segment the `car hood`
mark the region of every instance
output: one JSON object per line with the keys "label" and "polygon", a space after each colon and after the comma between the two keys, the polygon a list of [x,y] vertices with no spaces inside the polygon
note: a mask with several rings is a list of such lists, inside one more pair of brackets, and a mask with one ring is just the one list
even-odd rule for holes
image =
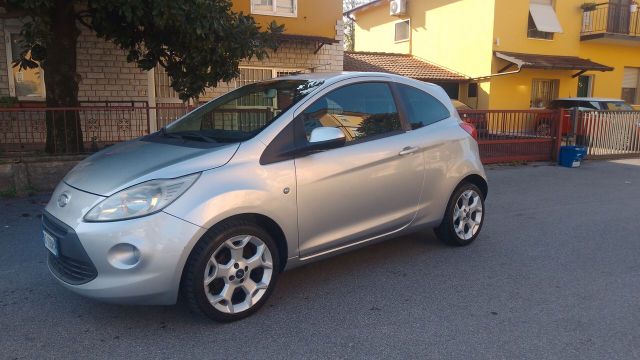
{"label": "car hood", "polygon": [[218,147],[202,149],[141,140],[136,140],[114,145],[99,152],[85,159],[75,166],[66,176],[63,181],[72,187],[98,195],[109,196],[118,191],[148,180],[163,178],[173,178],[222,166],[231,160],[240,144],[224,144]]}

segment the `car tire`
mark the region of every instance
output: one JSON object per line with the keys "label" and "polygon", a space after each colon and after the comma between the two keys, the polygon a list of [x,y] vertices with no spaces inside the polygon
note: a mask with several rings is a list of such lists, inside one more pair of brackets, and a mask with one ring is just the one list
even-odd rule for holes
{"label": "car tire", "polygon": [[482,228],[485,219],[484,208],[484,204],[485,194],[475,185],[471,183],[465,182],[458,186],[452,195],[448,203],[444,218],[441,223],[435,230],[437,237],[447,245],[458,246],[465,246],[471,244],[478,236]]}
{"label": "car tire", "polygon": [[218,225],[210,229],[195,246],[186,262],[182,285],[182,294],[192,311],[203,314],[216,321],[227,322],[239,320],[253,314],[267,301],[276,284],[280,267],[277,245],[268,232],[250,221],[232,220]]}

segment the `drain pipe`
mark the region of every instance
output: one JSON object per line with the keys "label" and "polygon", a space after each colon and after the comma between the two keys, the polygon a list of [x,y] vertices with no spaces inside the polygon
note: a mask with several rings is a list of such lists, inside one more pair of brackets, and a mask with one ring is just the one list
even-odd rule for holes
{"label": "drain pipe", "polygon": [[519,65],[517,69],[517,70],[510,71],[506,72],[500,72],[488,75],[472,78],[470,79],[476,81],[490,79],[490,78],[499,76],[515,74],[520,73],[522,69]]}
{"label": "drain pipe", "polygon": [[[522,68],[526,63],[523,61],[514,57],[502,54],[496,50],[495,55],[498,58],[508,62],[510,64],[504,67],[496,73],[485,76],[477,77],[472,80],[482,80],[487,79],[493,77],[505,75],[516,74],[520,72]],[[504,72],[513,65],[517,65],[517,70]]]}

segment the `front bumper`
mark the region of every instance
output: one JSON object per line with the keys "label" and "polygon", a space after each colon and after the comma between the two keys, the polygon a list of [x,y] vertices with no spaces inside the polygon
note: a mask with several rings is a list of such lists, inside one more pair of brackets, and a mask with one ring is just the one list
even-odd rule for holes
{"label": "front bumper", "polygon": [[[187,258],[193,246],[206,230],[169,214],[162,212],[136,219],[112,222],[92,223],[83,222],[82,218],[102,197],[80,191],[61,183],[54,193],[43,218],[43,228],[50,234],[55,236],[59,245],[60,257],[50,255],[49,267],[54,276],[67,288],[81,295],[108,302],[134,304],[173,304],[177,299],[181,275]],[[59,207],[56,200],[64,191],[70,196],[69,204],[64,207]],[[60,237],[60,229],[52,229],[52,224],[65,229],[66,234]],[[95,277],[90,271],[95,268]],[[72,243],[75,237],[77,244]]]}

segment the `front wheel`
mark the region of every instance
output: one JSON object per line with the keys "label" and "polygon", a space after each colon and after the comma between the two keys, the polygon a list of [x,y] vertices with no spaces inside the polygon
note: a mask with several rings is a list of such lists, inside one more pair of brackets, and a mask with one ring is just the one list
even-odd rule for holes
{"label": "front wheel", "polygon": [[274,241],[268,233],[252,222],[236,221],[217,226],[209,231],[195,247],[187,262],[182,290],[192,310],[203,313],[214,320],[226,322],[238,320],[250,315],[263,305],[273,290],[278,276],[279,262],[277,248]]}
{"label": "front wheel", "polygon": [[480,232],[484,221],[484,195],[478,187],[470,183],[463,183],[455,190],[450,199],[442,223],[435,230],[436,234],[440,240],[449,245],[458,246],[465,246],[474,241]]}

